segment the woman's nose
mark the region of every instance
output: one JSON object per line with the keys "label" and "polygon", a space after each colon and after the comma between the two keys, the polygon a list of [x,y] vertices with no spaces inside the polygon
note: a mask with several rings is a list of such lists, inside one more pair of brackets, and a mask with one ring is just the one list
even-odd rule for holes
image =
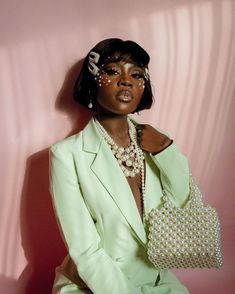
{"label": "woman's nose", "polygon": [[119,86],[130,87],[132,87],[132,83],[129,78],[126,74],[122,74],[120,77],[120,79],[118,83]]}

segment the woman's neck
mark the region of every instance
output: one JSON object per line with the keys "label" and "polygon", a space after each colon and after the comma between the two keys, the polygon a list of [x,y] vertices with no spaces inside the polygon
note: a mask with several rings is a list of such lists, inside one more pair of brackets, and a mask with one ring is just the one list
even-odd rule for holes
{"label": "woman's neck", "polygon": [[129,143],[129,134],[128,130],[129,130],[128,126],[127,115],[118,115],[106,116],[97,114],[97,119],[100,123],[114,140],[117,144],[126,145],[130,144]]}

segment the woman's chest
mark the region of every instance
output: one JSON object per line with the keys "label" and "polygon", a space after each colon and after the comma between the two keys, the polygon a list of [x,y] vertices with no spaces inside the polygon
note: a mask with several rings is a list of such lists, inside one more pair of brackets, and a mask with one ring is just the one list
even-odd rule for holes
{"label": "woman's chest", "polygon": [[149,213],[151,209],[157,207],[161,202],[162,192],[159,169],[156,166],[148,154],[145,161],[144,190],[144,194],[140,174],[133,178],[126,178],[114,158],[112,161],[103,161],[101,166],[101,161],[95,166],[91,164],[92,160],[88,163],[85,159],[84,161],[80,160],[77,164],[78,178],[82,194],[90,212],[94,215],[100,214],[105,218],[111,214],[106,212],[112,212],[123,209],[131,213],[136,213],[142,215],[142,211],[143,209],[145,214]]}

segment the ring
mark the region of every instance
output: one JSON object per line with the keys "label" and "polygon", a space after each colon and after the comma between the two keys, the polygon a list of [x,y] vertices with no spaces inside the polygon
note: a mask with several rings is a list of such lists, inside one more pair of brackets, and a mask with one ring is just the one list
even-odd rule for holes
{"label": "ring", "polygon": [[142,133],[142,129],[137,129],[137,133],[138,137],[141,137]]}

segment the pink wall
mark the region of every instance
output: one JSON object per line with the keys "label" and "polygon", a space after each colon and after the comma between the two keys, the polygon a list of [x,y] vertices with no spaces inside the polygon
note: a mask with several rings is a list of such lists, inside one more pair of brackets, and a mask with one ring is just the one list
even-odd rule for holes
{"label": "pink wall", "polygon": [[217,207],[221,219],[224,256],[224,267],[218,270],[181,270],[176,273],[189,288],[193,294],[201,293],[226,294],[235,293],[235,261],[234,178],[234,83],[235,75],[234,0],[166,0],[132,1],[128,0],[112,1],[74,1],[50,0],[32,1],[28,0],[14,1],[0,0],[0,84],[1,154],[0,249],[0,293],[9,294],[22,293],[33,294],[50,293],[50,288],[53,278],[55,265],[60,263],[65,250],[59,236],[55,222],[48,192],[48,147],[54,142],[76,131],[83,126],[89,116],[85,110],[71,102],[71,90],[74,79],[79,69],[79,61],[96,42],[106,37],[118,37],[135,40],[144,46],[151,55],[151,75],[155,90],[156,101],[153,108],[139,117],[139,121],[150,123],[168,131],[175,139],[182,151],[188,156],[192,170],[204,194],[205,201]]}

